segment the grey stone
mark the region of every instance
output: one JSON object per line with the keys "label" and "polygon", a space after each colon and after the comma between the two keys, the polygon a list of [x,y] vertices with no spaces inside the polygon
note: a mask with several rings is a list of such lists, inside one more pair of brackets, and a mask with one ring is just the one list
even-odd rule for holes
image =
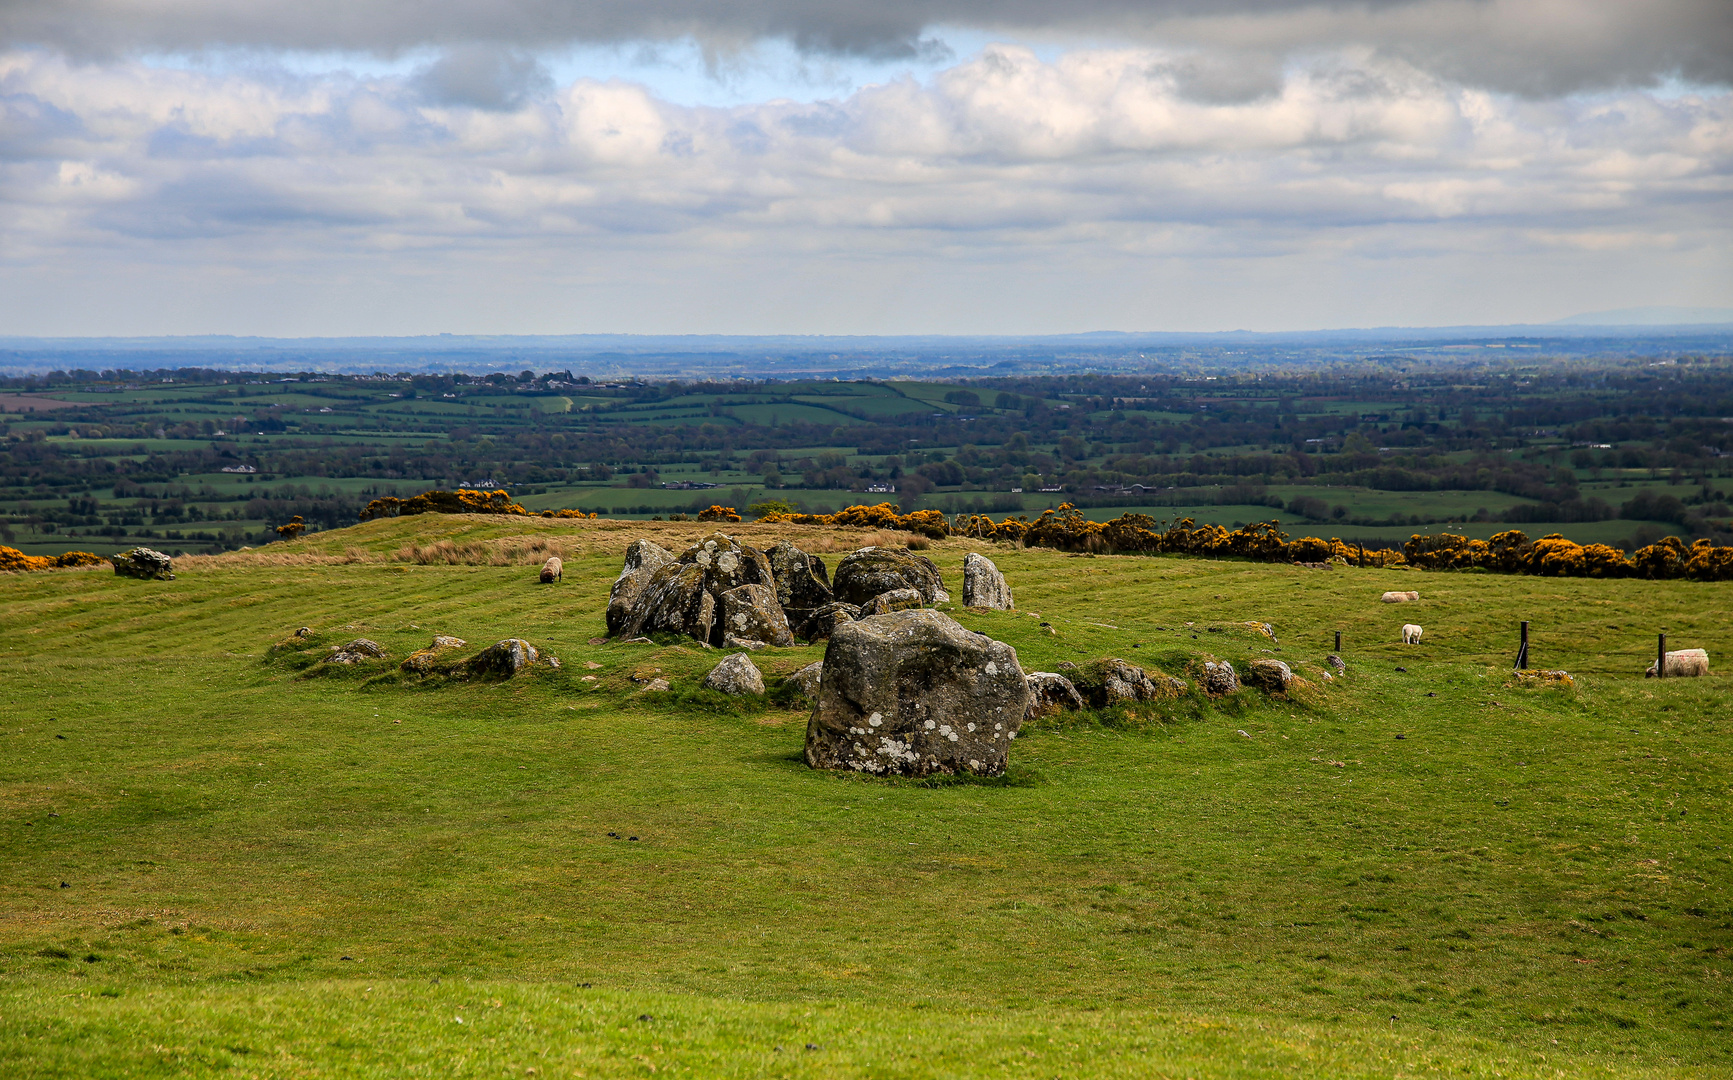
{"label": "grey stone", "polygon": [[839,602],[834,602],[815,610],[799,625],[798,636],[807,641],[814,642],[829,638],[837,626],[854,621],[861,617],[861,609],[855,605]]}
{"label": "grey stone", "polygon": [[658,567],[644,585],[618,631],[618,636],[630,638],[660,631],[683,634],[701,642],[718,645],[726,634],[722,595],[742,585],[761,585],[769,589],[770,603],[774,607],[774,580],[768,558],[759,550],[740,544],[725,534],[715,533],[680,554],[675,561]]}
{"label": "grey stone", "polygon": [[478,653],[467,662],[466,666],[470,674],[512,677],[535,663],[538,658],[538,652],[533,645],[523,639],[509,638],[500,641]]}
{"label": "grey stone", "polygon": [[817,699],[821,685],[824,666],[822,660],[805,666],[787,677],[787,682],[795,686],[799,693],[809,699]]}
{"label": "grey stone", "polygon": [[963,568],[963,606],[971,608],[982,608],[996,610],[1014,610],[1014,598],[1002,574],[991,560],[977,553],[971,552],[965,556]]}
{"label": "grey stone", "polygon": [[1250,661],[1243,677],[1244,684],[1272,693],[1285,693],[1294,677],[1290,667],[1282,661],[1269,658],[1258,658]]}
{"label": "grey stone", "polygon": [[806,761],[811,767],[916,776],[944,773],[1002,774],[1010,746],[1028,709],[1029,690],[1013,647],[972,632],[940,612],[922,608],[869,617],[837,627],[825,652],[822,683],[806,734]]}
{"label": "grey stone", "polygon": [[1030,698],[1026,715],[1026,720],[1036,720],[1065,711],[1081,710],[1085,703],[1071,680],[1060,674],[1048,672],[1030,672],[1026,677]]}
{"label": "grey stone", "polygon": [[440,667],[439,659],[442,654],[454,649],[463,647],[466,643],[463,639],[444,635],[435,635],[430,646],[410,654],[400,665],[402,670],[423,675],[432,673]]}
{"label": "grey stone", "polygon": [[772,572],[777,600],[784,609],[790,626],[797,626],[815,610],[831,603],[833,599],[825,566],[820,558],[803,552],[787,540],[778,540],[766,553]]}
{"label": "grey stone", "polygon": [[149,580],[174,580],[171,557],[159,551],[141,546],[109,557],[117,575]]}
{"label": "grey stone", "polygon": [[667,679],[658,677],[651,680],[642,687],[639,693],[660,692],[666,692],[671,690],[671,684]]}
{"label": "grey stone", "polygon": [[[730,633],[725,635],[721,647],[727,649],[745,649],[751,651],[758,651],[768,647],[767,643],[759,640],[751,640],[738,637]],[[706,649],[715,647],[706,645]]]}
{"label": "grey stone", "polygon": [[352,664],[385,657],[386,651],[381,645],[369,639],[359,638],[342,645],[333,647],[331,653],[327,658],[327,662],[338,664]]}
{"label": "grey stone", "polygon": [[794,642],[784,613],[772,588],[761,584],[748,584],[735,587],[722,594],[724,637],[731,636],[781,647],[791,646]]}
{"label": "grey stone", "polygon": [[1184,690],[1184,683],[1163,675],[1153,678],[1140,667],[1118,657],[1104,657],[1070,669],[1069,675],[1078,692],[1092,708],[1105,708],[1120,704],[1169,698]]}
{"label": "grey stone", "polygon": [[1233,693],[1239,689],[1239,678],[1229,661],[1205,661],[1201,683],[1207,694],[1217,696]]}
{"label": "grey stone", "polygon": [[841,560],[836,571],[832,590],[837,600],[860,605],[883,593],[905,588],[914,588],[920,593],[925,605],[948,601],[937,566],[928,558],[904,551],[878,547],[869,547],[856,550]]}
{"label": "grey stone", "polygon": [[737,653],[725,657],[707,674],[702,683],[702,687],[731,695],[761,695],[766,691],[761,672],[745,653]]}
{"label": "grey stone", "polygon": [[918,590],[911,588],[901,588],[878,594],[861,607],[861,618],[899,611],[923,607],[923,596]]}
{"label": "grey stone", "polygon": [[1326,664],[1338,674],[1345,673],[1345,662],[1338,654],[1330,654],[1326,659]]}
{"label": "grey stone", "polygon": [[675,554],[646,539],[638,539],[627,546],[624,567],[611,588],[606,620],[608,634],[612,636],[620,633],[636,608],[640,596],[657,569],[675,560]]}

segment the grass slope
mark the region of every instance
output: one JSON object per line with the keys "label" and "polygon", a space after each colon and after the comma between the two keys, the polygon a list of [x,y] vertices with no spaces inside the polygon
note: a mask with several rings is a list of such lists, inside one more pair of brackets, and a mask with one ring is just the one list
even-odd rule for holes
{"label": "grass slope", "polygon": [[[1026,732],[1005,779],[923,784],[814,773],[800,762],[805,713],[768,702],[735,703],[696,689],[716,653],[679,645],[594,644],[620,547],[646,532],[670,544],[701,535],[700,527],[426,517],[368,524],[257,552],[183,561],[172,584],[77,572],[0,577],[0,852],[0,1075],[21,1076],[648,1075],[650,1068],[703,1076],[1256,1075],[1697,1076],[1727,1072],[1732,928],[1726,680],[1640,680],[1656,629],[1725,657],[1729,585],[1548,580],[992,550],[1026,611],[956,616],[1015,645],[1029,670],[1114,653],[1178,674],[1204,652],[1241,662],[1273,646],[1242,626],[1267,619],[1316,685],[1282,701],[1252,693],[1079,719]],[[330,644],[364,633],[401,657],[439,631],[480,644],[519,634],[564,662],[502,685],[409,680],[390,663],[336,672],[312,661]],[[1581,674],[1575,693],[1510,685],[1516,619],[1533,620],[1535,663]],[[741,536],[847,551],[861,533],[746,525]],[[1325,685],[1313,666],[1343,629],[1349,675]],[[802,647],[759,654],[767,673],[788,673],[820,653]],[[565,583],[536,587],[533,569],[551,548],[566,555]],[[967,543],[930,550],[956,588]],[[1377,604],[1385,588],[1419,588],[1420,605]],[[676,689],[646,697],[632,680],[660,672]],[[1423,646],[1395,645],[1403,621],[1426,625]]]}

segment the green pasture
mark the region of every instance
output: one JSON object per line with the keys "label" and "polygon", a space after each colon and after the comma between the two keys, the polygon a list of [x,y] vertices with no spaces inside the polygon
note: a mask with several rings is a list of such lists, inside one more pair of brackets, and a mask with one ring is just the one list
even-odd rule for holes
{"label": "green pasture", "polygon": [[[1642,680],[1657,628],[1724,663],[1733,585],[1303,568],[1184,558],[1092,557],[945,541],[928,548],[955,595],[966,550],[987,550],[1010,579],[1021,611],[953,615],[1016,648],[1027,670],[1112,654],[1185,677],[1202,657],[1287,659],[1308,681],[1289,698],[1200,696],[1026,728],[1004,779],[917,783],[811,772],[800,759],[806,717],[776,687],[822,648],[766,649],[769,699],[727,700],[697,687],[720,654],[688,643],[594,644],[621,548],[639,534],[677,545],[702,535],[700,526],[419,516],[178,564],[175,582],[138,582],[97,570],[0,576],[0,853],[0,1076],[648,1076],[1252,1076],[1701,1077],[1733,1071],[1729,985],[1733,974],[1733,759],[1724,678]],[[410,679],[394,664],[438,632],[481,644],[522,635],[563,662],[502,684]],[[1518,619],[1531,620],[1534,663],[1576,675],[1573,691],[1520,686],[1508,675]],[[787,536],[835,561],[860,532],[741,525],[749,543]],[[392,659],[356,670],[319,663],[329,646],[358,635],[380,641]],[[469,563],[426,566],[395,554],[444,539]],[[539,587],[534,570],[550,549],[565,555],[564,583]],[[1319,663],[1341,630],[1347,675],[1326,681]],[[1419,589],[1418,604],[1380,604],[1385,589]],[[1421,646],[1397,644],[1408,621],[1426,627]],[[636,682],[659,674],[674,690],[645,695]],[[1279,645],[1245,627],[1272,622]]]}

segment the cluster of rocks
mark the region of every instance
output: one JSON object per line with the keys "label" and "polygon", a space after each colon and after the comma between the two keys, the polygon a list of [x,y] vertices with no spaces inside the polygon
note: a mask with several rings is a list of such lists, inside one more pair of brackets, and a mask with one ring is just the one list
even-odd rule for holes
{"label": "cluster of rocks", "polygon": [[109,557],[115,569],[116,575],[149,580],[174,580],[176,576],[172,572],[172,558],[165,553],[141,546]]}
{"label": "cluster of rocks", "polygon": [[[557,669],[562,665],[557,657],[542,653],[528,641],[516,638],[507,638],[485,648],[467,659],[452,659],[450,655],[468,645],[464,639],[447,635],[435,635],[427,648],[415,650],[398,665],[403,672],[425,676],[439,674],[462,678],[475,677],[511,678],[538,663]],[[358,638],[332,647],[324,659],[327,664],[354,665],[387,658],[388,651],[378,642],[365,638]],[[298,637],[311,637],[310,628],[302,627],[297,632]]]}
{"label": "cluster of rocks", "polygon": [[[647,540],[637,540],[627,547],[623,569],[612,587],[606,617],[609,636],[631,640],[659,632],[678,633],[710,646],[748,648],[791,645],[798,639],[811,642],[831,638],[840,627],[865,618],[926,607],[951,600],[931,559],[908,551],[877,547],[862,548],[841,558],[833,580],[822,559],[784,540],[763,551],[716,532],[678,555]],[[1009,605],[1010,593],[991,561],[972,555],[983,564],[973,575],[996,603],[981,606]]]}

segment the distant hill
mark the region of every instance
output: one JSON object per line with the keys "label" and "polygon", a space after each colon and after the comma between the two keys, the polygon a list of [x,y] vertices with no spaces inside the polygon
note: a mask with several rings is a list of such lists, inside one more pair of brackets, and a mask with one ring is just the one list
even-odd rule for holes
{"label": "distant hill", "polygon": [[1701,307],[1651,306],[1627,308],[1580,314],[1558,320],[1550,325],[1569,326],[1663,326],[1733,324],[1733,307]]}

